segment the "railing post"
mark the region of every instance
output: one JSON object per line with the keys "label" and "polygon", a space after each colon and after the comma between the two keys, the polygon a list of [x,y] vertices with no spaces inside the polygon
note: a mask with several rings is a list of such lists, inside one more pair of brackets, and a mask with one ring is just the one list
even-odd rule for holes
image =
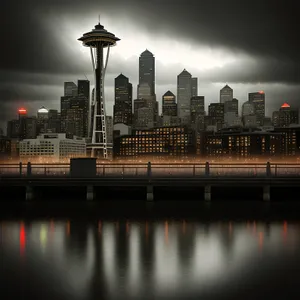
{"label": "railing post", "polygon": [[32,172],[32,169],[31,162],[28,162],[27,165],[27,176],[31,176]]}
{"label": "railing post", "polygon": [[152,173],[151,168],[151,162],[148,162],[147,167],[147,174],[148,178],[150,178],[152,174],[150,173]]}
{"label": "railing post", "polygon": [[271,167],[270,162],[267,162],[266,167],[266,176],[269,177],[271,176]]}
{"label": "railing post", "polygon": [[209,162],[206,162],[205,165],[205,176],[207,176],[208,178],[210,171],[210,169]]}
{"label": "railing post", "polygon": [[19,165],[19,175],[22,176],[22,162],[20,162]]}

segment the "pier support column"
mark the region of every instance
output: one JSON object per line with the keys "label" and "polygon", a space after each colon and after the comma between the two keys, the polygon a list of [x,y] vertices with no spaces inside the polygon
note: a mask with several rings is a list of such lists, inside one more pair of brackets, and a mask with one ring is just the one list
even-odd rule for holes
{"label": "pier support column", "polygon": [[94,187],[92,185],[88,185],[87,188],[87,196],[86,194],[87,201],[91,201],[94,200]]}
{"label": "pier support column", "polygon": [[209,202],[210,200],[211,202],[211,187],[210,185],[206,185],[205,187],[204,194],[204,200]]}
{"label": "pier support column", "polygon": [[28,185],[26,187],[26,201],[29,201],[34,199],[34,196],[33,187]]}
{"label": "pier support column", "polygon": [[153,201],[154,199],[153,186],[151,185],[147,185],[147,201]]}
{"label": "pier support column", "polygon": [[270,201],[270,187],[269,185],[265,185],[263,188],[263,201]]}

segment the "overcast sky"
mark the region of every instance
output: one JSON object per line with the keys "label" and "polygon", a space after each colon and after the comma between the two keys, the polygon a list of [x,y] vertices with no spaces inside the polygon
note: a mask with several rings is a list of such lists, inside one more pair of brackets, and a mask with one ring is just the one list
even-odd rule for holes
{"label": "overcast sky", "polygon": [[0,127],[4,128],[5,121],[16,116],[17,107],[24,105],[33,116],[41,105],[59,110],[64,81],[76,81],[88,77],[93,85],[89,52],[77,39],[84,33],[91,30],[98,21],[99,13],[102,25],[122,40],[112,49],[105,82],[106,86],[107,114],[111,116],[114,96],[114,80],[121,72],[129,78],[133,85],[135,98],[138,75],[138,56],[147,48],[156,56],[156,91],[158,101],[168,89],[176,95],[176,84],[177,76],[185,67],[193,76],[198,77],[199,94],[206,97],[206,107],[210,102],[219,102],[219,91],[227,82],[234,90],[234,96],[242,102],[246,101],[249,92],[264,90],[266,94],[267,115],[271,116],[272,111],[276,109],[285,101],[297,107],[300,99],[300,68],[299,17],[297,1],[255,0],[248,1],[234,0],[108,0],[29,0],[23,1],[1,0],[1,14],[0,99]]}

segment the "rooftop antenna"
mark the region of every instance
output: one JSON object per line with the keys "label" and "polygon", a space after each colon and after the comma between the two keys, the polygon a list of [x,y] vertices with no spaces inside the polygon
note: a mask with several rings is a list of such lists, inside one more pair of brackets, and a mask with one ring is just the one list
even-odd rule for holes
{"label": "rooftop antenna", "polygon": [[98,16],[99,23],[100,25],[100,13]]}

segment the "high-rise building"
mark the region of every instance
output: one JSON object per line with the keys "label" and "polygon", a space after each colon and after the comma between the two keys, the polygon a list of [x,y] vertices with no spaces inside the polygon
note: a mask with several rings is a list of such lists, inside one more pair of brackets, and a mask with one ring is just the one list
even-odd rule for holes
{"label": "high-rise building", "polygon": [[189,124],[190,118],[190,104],[192,93],[192,76],[185,68],[177,77],[177,103],[178,117],[180,117],[183,124]]}
{"label": "high-rise building", "polygon": [[228,113],[231,112],[235,113],[236,116],[238,116],[238,99],[235,98],[230,101],[225,101],[224,104],[224,113]]}
{"label": "high-rise building", "polygon": [[233,99],[233,89],[231,88],[227,85],[225,85],[220,91],[220,103],[224,103],[228,101],[232,101]]}
{"label": "high-rise building", "polygon": [[211,103],[208,108],[208,115],[211,117],[212,125],[217,127],[217,131],[218,130],[222,129],[224,122],[224,103]]}
{"label": "high-rise building", "polygon": [[88,110],[89,106],[88,103],[88,99],[82,94],[71,98],[69,103],[69,107],[66,111],[66,131],[67,137],[77,136],[80,137],[87,138],[88,136]]}
{"label": "high-rise building", "polygon": [[167,91],[162,97],[162,112],[163,116],[177,116],[177,110],[176,97],[171,91]]}
{"label": "high-rise building", "polygon": [[122,123],[131,126],[133,121],[132,120],[132,84],[130,83],[128,78],[122,74],[119,75],[119,76],[115,78],[115,102],[113,110],[113,120],[114,124]]}
{"label": "high-rise building", "polygon": [[150,91],[149,90],[150,94],[149,96],[155,96],[155,60],[154,56],[150,51],[146,49],[140,56],[139,59],[139,81],[138,94],[138,98],[145,98],[139,94],[140,90],[142,84],[148,84]]}
{"label": "high-rise building", "polygon": [[8,138],[17,139],[19,139],[20,123],[18,119],[14,119],[7,122],[7,134]]}
{"label": "high-rise building", "polygon": [[297,109],[293,109],[288,103],[285,103],[280,107],[279,112],[279,127],[287,127],[291,125],[292,124],[299,124],[299,113]]}
{"label": "high-rise building", "polygon": [[255,114],[257,118],[257,125],[259,126],[263,126],[263,124],[265,116],[265,93],[262,91],[258,91],[260,92],[250,93],[249,94],[249,102],[253,104],[254,106]]}
{"label": "high-rise building", "polygon": [[73,82],[65,82],[64,85],[64,96],[68,96],[71,97],[76,96],[78,92],[77,85]]}
{"label": "high-rise building", "polygon": [[58,113],[58,110],[50,109],[48,112],[48,125],[47,132],[52,133],[60,133],[60,126],[61,122],[60,113]]}
{"label": "high-rise building", "polygon": [[198,96],[198,78],[194,77],[192,79],[192,91],[191,96],[194,97]]}
{"label": "high-rise building", "polygon": [[279,114],[280,116],[279,111],[273,111],[272,116],[272,125],[275,127],[280,127]]}
{"label": "high-rise building", "polygon": [[37,135],[44,133],[46,133],[48,128],[48,111],[43,105],[37,112]]}
{"label": "high-rise building", "polygon": [[205,106],[204,108],[205,102],[205,97],[203,96],[194,96],[192,97],[191,98],[190,106],[191,108],[191,125],[194,130],[199,131],[204,130],[204,125],[205,125],[204,121],[205,113]]}
{"label": "high-rise building", "polygon": [[90,84],[89,80],[78,80],[77,85],[78,95],[82,95],[86,97],[89,101],[90,97]]}

